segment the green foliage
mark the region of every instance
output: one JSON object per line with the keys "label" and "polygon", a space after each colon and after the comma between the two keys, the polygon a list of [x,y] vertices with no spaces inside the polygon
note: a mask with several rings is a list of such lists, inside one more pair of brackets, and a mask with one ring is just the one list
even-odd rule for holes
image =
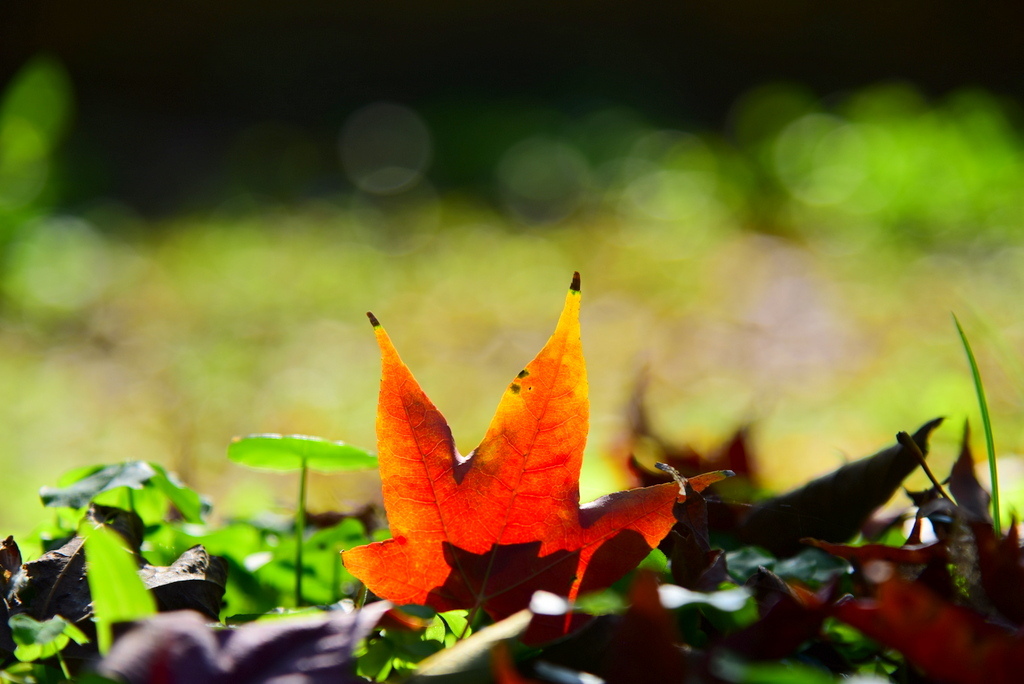
{"label": "green foliage", "polygon": [[[300,484],[296,510],[294,557],[292,568],[295,606],[302,605],[307,597],[303,588],[303,580],[306,573],[304,554],[307,470],[312,469],[328,472],[374,468],[377,464],[377,458],[362,450],[344,443],[303,435],[258,434],[233,439],[228,449],[228,459],[252,467],[279,470],[300,470]],[[329,577],[340,579],[340,557],[331,561],[339,566]]]}
{"label": "green foliage", "polygon": [[13,639],[17,646],[14,654],[17,659],[23,662],[41,660],[55,656],[72,641],[79,644],[87,644],[88,638],[76,626],[59,616],[43,621],[38,621],[26,614],[18,614],[11,617],[9,621]]}
{"label": "green foliage", "polygon": [[10,232],[19,224],[15,221],[27,219],[52,196],[53,157],[68,127],[72,111],[71,85],[67,74],[56,59],[43,55],[30,60],[15,76],[0,97],[0,238],[6,243]]}
{"label": "green foliage", "polygon": [[[642,563],[645,572],[661,579],[656,606],[646,605],[634,591],[639,575],[579,600],[573,609],[649,631],[641,639],[660,640],[665,628],[698,654],[706,654],[708,667],[721,681],[757,684],[781,682],[835,683],[840,672],[869,681],[898,681],[904,657],[834,616],[833,610],[814,607],[865,581],[863,573],[852,583],[847,577],[862,570],[815,547],[779,559],[755,546],[739,546],[725,554],[726,565],[736,583],[758,576],[759,582],[743,588],[724,579],[712,590],[689,589],[672,584],[672,565],[659,549]],[[360,600],[360,587],[340,564],[340,551],[370,541],[362,522],[350,516],[325,529],[296,531],[289,520],[270,516],[213,526],[183,519],[169,497],[197,503],[201,498],[164,470],[139,461],[115,466],[99,466],[73,471],[60,478],[58,487],[44,489],[44,502],[58,514],[58,530],[88,505],[111,497],[136,503],[147,519],[143,546],[150,562],[169,563],[186,548],[199,544],[225,560],[230,570],[224,611],[235,625],[243,622],[274,623],[283,617],[322,616],[325,607],[342,610]],[[530,615],[518,614],[496,624],[462,610],[437,613],[423,606],[402,606],[401,613],[371,632],[353,651],[355,673],[373,681],[478,681],[490,668],[491,653],[498,643],[522,636]],[[139,579],[137,558],[111,527],[81,524],[99,653],[110,652],[113,624],[147,617],[155,611],[154,599]],[[9,620],[18,663],[3,670],[10,681],[57,681],[54,656],[65,679],[90,680],[69,670],[62,652],[70,642],[85,643],[82,632],[59,616],[41,623],[19,613]],[[762,603],[768,575],[777,582],[775,601],[793,601],[780,595],[802,586],[803,596],[771,628],[772,614]],[[320,607],[293,609],[281,607],[289,595],[295,571],[295,547],[301,544],[306,550],[301,568],[307,598]],[[560,666],[545,661],[561,651],[518,647],[519,658],[536,661],[537,672],[554,678]],[[786,657],[765,660],[755,657],[762,642],[781,644]],[[891,530],[885,537],[898,553],[906,537]],[[832,654],[827,667],[813,652],[825,644]],[[592,648],[585,629],[573,638],[582,640],[580,648]],[[157,484],[163,479],[175,485],[171,490]],[[608,663],[597,659],[589,664],[596,669]],[[808,588],[818,589],[817,598],[807,594]],[[875,541],[873,554],[885,549]]]}
{"label": "green foliage", "polygon": [[727,563],[730,573],[737,582],[743,583],[761,567],[771,571],[783,579],[796,580],[809,586],[819,586],[847,573],[850,566],[846,561],[815,548],[807,548],[791,558],[777,559],[765,550],[754,546],[745,546],[727,553]]}
{"label": "green foliage", "polygon": [[467,620],[467,612],[462,610],[435,613],[431,609],[420,606],[402,606],[403,610],[411,611],[419,618],[429,621],[425,628],[413,630],[386,630],[375,638],[368,640],[360,651],[357,668],[357,673],[375,681],[383,681],[393,676],[406,676],[415,670],[420,662],[429,657],[455,645],[458,641],[471,635]]}
{"label": "green foliage", "polygon": [[[92,466],[74,470],[66,474],[60,479],[58,487],[44,487],[39,491],[44,506],[80,509],[92,502],[113,505],[128,503],[126,507],[137,512],[147,523],[161,520],[167,512],[167,506],[172,504],[187,522],[200,523],[210,508],[209,503],[179,481],[160,464],[135,461],[107,466]],[[141,500],[129,491],[117,492],[117,497],[102,498],[102,494],[115,491],[123,487],[132,490],[141,490]]]}
{"label": "green foliage", "polygon": [[[905,316],[930,298],[965,297],[997,311],[1019,291],[1024,141],[1009,109],[984,93],[963,92],[929,103],[908,86],[878,86],[827,103],[788,85],[760,88],[737,105],[730,135],[663,130],[634,113],[595,112],[571,119],[540,111],[513,118],[503,109],[472,125],[483,144],[470,152],[482,178],[495,177],[502,208],[443,192],[393,214],[359,198],[282,212],[265,206],[148,224],[121,208],[58,218],[60,147],[73,115],[71,83],[56,60],[42,56],[25,65],[0,98],[0,290],[10,313],[0,328],[0,376],[9,404],[0,408],[11,482],[38,480],[54,466],[52,453],[88,460],[149,457],[190,467],[190,480],[225,481],[222,465],[207,457],[230,431],[290,424],[369,439],[375,372],[352,372],[368,352],[337,312],[363,309],[368,299],[415,297],[423,329],[478,329],[442,353],[467,360],[499,354],[487,328],[464,325],[474,310],[489,327],[520,319],[535,303],[516,290],[507,311],[495,312],[479,294],[496,271],[530,264],[531,276],[560,278],[567,262],[605,270],[612,314],[592,319],[597,343],[631,356],[629,331],[614,307],[715,342],[714,327],[691,329],[693,308],[729,310],[727,323],[771,327],[761,310],[775,299],[756,299],[735,282],[782,255],[795,284],[836,290],[838,306],[816,306],[799,332],[845,353],[866,346],[894,360],[852,359],[865,372],[841,380],[834,401],[863,404],[876,427],[907,411],[906,387],[921,387],[917,398],[955,414],[961,378],[927,340],[939,329]],[[246,515],[229,505],[224,520],[208,523],[209,503],[154,461],[133,461],[74,469],[41,493],[48,512],[34,534],[45,552],[75,532],[84,507],[93,502],[135,511],[144,523],[143,553],[152,564],[167,564],[196,543],[226,560],[230,571],[222,616],[279,614],[290,603],[343,606],[360,603],[360,587],[340,564],[338,551],[388,536],[349,517],[323,530],[305,525],[305,473],[295,511],[282,519],[247,514],[274,502],[255,499],[239,475]],[[808,379],[838,382],[825,364],[805,367],[758,347],[755,364],[721,380],[700,376],[700,399],[664,398],[666,414],[712,425],[728,421],[770,393],[799,416],[773,428],[783,476],[803,458],[776,434],[811,426],[830,447],[847,404],[818,409],[821,392],[807,392]],[[360,648],[356,671],[374,680],[402,680],[429,658],[442,669],[464,666],[444,659],[487,621],[455,611],[428,616],[420,630],[377,629]],[[339,472],[376,466],[374,456],[343,443],[292,435],[255,435],[230,444],[231,460],[257,469]],[[110,647],[110,623],[152,612],[123,544],[102,527],[87,542],[101,646]],[[669,612],[691,648],[705,647],[758,622],[754,600],[727,582],[714,591],[693,591]],[[798,587],[850,589],[851,564],[813,548],[781,559],[755,547],[725,547],[732,581],[744,583],[762,567]],[[2,671],[11,681],[59,681],[64,677],[46,659],[60,654],[80,634],[61,617],[37,623],[17,614],[9,622],[18,660]],[[906,681],[916,677],[901,655],[834,618],[825,619],[821,639],[855,674]],[[732,682],[835,682],[805,648],[772,663],[720,657],[715,675]],[[977,362],[959,323],[983,415],[997,526],[1000,507],[992,432]],[[620,615],[631,608],[627,580],[575,606],[597,616]],[[453,381],[438,405],[465,405],[465,424],[482,422],[490,408]],[[689,358],[697,344],[675,334],[647,339],[661,358]],[[26,494],[13,487],[3,512],[23,526],[40,521]],[[995,418],[1012,416],[1019,407],[989,384]],[[670,583],[666,555],[656,552],[643,564]],[[751,294],[786,279],[775,273],[749,283]],[[903,348],[886,332],[903,325],[915,345]],[[132,386],[129,399],[108,404],[111,387]],[[905,537],[893,527],[880,542],[900,547]],[[471,654],[486,671],[490,640]],[[134,388],[135,378],[158,378],[158,390]],[[432,303],[456,301],[461,311],[443,315]],[[606,385],[624,387],[630,379],[615,368]],[[620,400],[615,390],[604,393],[603,416]],[[145,239],[117,229],[147,227]],[[740,358],[745,347],[728,347],[728,358]],[[515,122],[495,135],[493,121]],[[254,377],[267,392],[254,399]],[[439,354],[432,342],[416,353]],[[953,577],[968,597],[966,577]],[[781,385],[792,374],[798,391]]]}

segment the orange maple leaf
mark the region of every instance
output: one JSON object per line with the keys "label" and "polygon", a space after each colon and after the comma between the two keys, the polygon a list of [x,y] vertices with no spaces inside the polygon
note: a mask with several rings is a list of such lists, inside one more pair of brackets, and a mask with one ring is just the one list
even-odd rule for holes
{"label": "orange maple leaf", "polygon": [[[458,454],[448,424],[416,382],[377,320],[369,313],[382,354],[382,374],[377,421],[378,449],[384,502],[393,538],[342,552],[345,568],[377,595],[398,604],[423,604],[439,610],[482,608],[497,621],[527,606],[534,591],[543,589],[574,600],[580,593],[605,588],[631,570],[661,541],[675,523],[672,504],[685,498],[678,484],[672,483],[614,493],[582,506],[579,502],[579,478],[589,421],[589,405],[579,326],[580,282],[576,272],[555,331],[543,349],[508,386],[481,445],[467,456]],[[725,475],[711,474],[688,480],[699,491]]]}

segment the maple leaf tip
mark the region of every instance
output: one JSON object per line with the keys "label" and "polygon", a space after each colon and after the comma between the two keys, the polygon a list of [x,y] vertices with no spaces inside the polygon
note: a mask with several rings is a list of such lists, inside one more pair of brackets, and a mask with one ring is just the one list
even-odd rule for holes
{"label": "maple leaf tip", "polygon": [[372,312],[366,312],[366,314],[373,328],[377,328],[381,326],[378,320]]}
{"label": "maple leaf tip", "polygon": [[580,273],[577,271],[575,271],[570,286],[570,290],[579,294],[580,290]]}

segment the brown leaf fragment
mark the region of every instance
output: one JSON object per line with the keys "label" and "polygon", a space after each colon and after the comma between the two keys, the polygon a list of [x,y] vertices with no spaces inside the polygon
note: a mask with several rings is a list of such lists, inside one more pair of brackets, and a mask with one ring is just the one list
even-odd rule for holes
{"label": "brown leaf fragment", "polygon": [[0,597],[5,597],[9,586],[16,581],[21,571],[22,559],[19,547],[12,536],[8,536],[3,542],[0,542]]}
{"label": "brown leaf fragment", "polygon": [[[738,535],[742,542],[761,546],[780,557],[790,556],[802,550],[801,538],[810,537],[830,542],[844,542],[855,534],[874,511],[889,499],[907,476],[919,465],[918,458],[898,443],[870,457],[850,463],[795,490],[762,502],[753,508],[740,525]],[[942,422],[940,417],[927,423],[914,434],[913,439],[923,453],[927,453],[927,437]]]}
{"label": "brown leaf fragment", "polygon": [[745,581],[744,586],[752,590],[758,609],[758,614],[763,618],[771,608],[785,596],[797,601],[797,597],[790,586],[780,577],[763,566],[759,566],[755,572]]}
{"label": "brown leaf fragment", "polygon": [[218,620],[227,578],[227,563],[223,558],[210,555],[201,544],[187,550],[169,566],[143,565],[139,572],[146,588],[150,589],[156,600],[159,611],[163,612],[186,609],[194,610],[214,621]]}
{"label": "brown leaf fragment", "polygon": [[11,613],[26,613],[40,621],[49,619],[58,614],[79,626],[91,615],[91,600],[86,579],[82,537],[75,536],[61,547],[47,552],[34,561],[24,564],[18,582],[13,586],[9,596]]}
{"label": "brown leaf fragment", "polygon": [[103,524],[115,531],[126,541],[128,547],[137,553],[141,546],[145,531],[145,526],[141,518],[133,511],[129,511],[114,507],[91,504],[83,518],[83,522],[95,525]]}
{"label": "brown leaf fragment", "polygon": [[525,609],[502,620],[487,626],[447,648],[440,650],[420,661],[414,674],[406,680],[406,684],[431,684],[464,682],[468,683],[488,681],[487,675],[492,671],[491,662],[493,649],[498,643],[508,642],[521,636],[527,628],[532,618],[531,610]]}
{"label": "brown leaf fragment", "polygon": [[[133,512],[93,504],[84,516],[87,524],[110,526],[125,538],[136,557],[144,584],[152,591],[161,611],[189,608],[199,611],[212,620],[218,619],[227,574],[226,563],[222,558],[210,556],[201,545],[187,550],[171,566],[161,567],[148,565],[139,553],[143,528],[141,519]],[[47,552],[34,561],[24,564],[8,595],[11,614],[26,613],[38,620],[45,620],[59,614],[92,635],[92,601],[87,579],[83,537],[76,535],[59,548]]]}
{"label": "brown leaf fragment", "polygon": [[[91,634],[92,627],[88,620],[92,611],[86,571],[82,537],[76,535],[59,548],[47,552],[34,561],[24,564],[8,596],[12,614],[25,613],[40,621],[60,615]],[[137,550],[142,539],[143,523],[136,513],[92,503],[84,516],[84,522],[95,525],[106,524],[123,536]]]}
{"label": "brown leaf fragment", "polygon": [[965,421],[960,453],[952,468],[948,483],[949,490],[960,509],[968,514],[971,518],[991,524],[992,520],[989,506],[991,497],[977,479],[974,466],[974,461],[969,443],[969,424]]}

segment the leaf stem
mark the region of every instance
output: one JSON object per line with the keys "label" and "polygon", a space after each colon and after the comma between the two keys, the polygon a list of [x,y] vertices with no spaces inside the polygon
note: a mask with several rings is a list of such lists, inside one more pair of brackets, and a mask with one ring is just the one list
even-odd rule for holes
{"label": "leaf stem", "polygon": [[62,653],[59,650],[56,655],[58,662],[64,676],[68,681],[72,681],[72,677]]}
{"label": "leaf stem", "polygon": [[306,495],[306,487],[308,467],[304,456],[301,462],[298,503],[295,527],[296,546],[295,557],[295,597],[296,607],[303,606],[302,591],[303,559],[303,551],[305,527]]}
{"label": "leaf stem", "polygon": [[355,610],[360,610],[365,605],[368,595],[368,589],[364,583],[360,583],[360,588],[357,594],[355,602]]}
{"label": "leaf stem", "polygon": [[915,456],[927,476],[941,496],[952,502],[951,498],[942,485],[931,470],[927,462],[924,454],[919,446],[907,432],[902,431],[897,434],[897,442]]}
{"label": "leaf stem", "polygon": [[998,474],[995,452],[993,431],[987,402],[979,368],[971,346],[965,333],[957,317],[953,313],[953,318],[970,365],[985,434],[991,484],[991,500],[993,527],[997,537],[1001,537],[1001,529],[999,495]]}

